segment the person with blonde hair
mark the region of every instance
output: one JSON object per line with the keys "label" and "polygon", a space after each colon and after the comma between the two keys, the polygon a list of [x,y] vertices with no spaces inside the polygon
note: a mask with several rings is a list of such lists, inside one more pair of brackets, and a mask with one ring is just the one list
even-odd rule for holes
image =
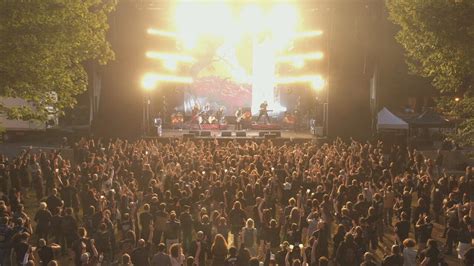
{"label": "person with blonde hair", "polygon": [[242,237],[241,241],[242,245],[250,251],[251,256],[256,256],[257,250],[257,230],[254,225],[254,220],[250,218],[246,220],[246,225],[242,230]]}

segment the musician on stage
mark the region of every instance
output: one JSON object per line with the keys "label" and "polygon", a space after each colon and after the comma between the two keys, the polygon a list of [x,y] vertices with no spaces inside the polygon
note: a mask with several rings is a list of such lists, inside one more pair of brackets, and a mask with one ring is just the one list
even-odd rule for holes
{"label": "musician on stage", "polygon": [[210,103],[206,103],[201,113],[202,113],[202,119],[203,123],[205,123],[210,124],[211,122],[210,123],[209,118],[211,115],[211,110]]}
{"label": "musician on stage", "polygon": [[242,108],[238,108],[235,113],[236,121],[236,130],[242,130],[242,121],[244,118],[244,114]]}
{"label": "musician on stage", "polygon": [[200,106],[197,102],[193,107],[192,111],[192,115],[191,122],[197,123],[200,131],[202,129],[201,126],[203,120],[202,118],[202,114]]}
{"label": "musician on stage", "polygon": [[225,121],[225,117],[224,112],[225,108],[226,107],[222,106],[216,111],[215,118],[219,124],[223,124]]}
{"label": "musician on stage", "polygon": [[258,115],[257,122],[259,122],[261,117],[264,116],[264,121],[268,124],[270,123],[270,119],[268,113],[268,105],[267,101],[264,101],[264,102],[260,104],[259,117]]}

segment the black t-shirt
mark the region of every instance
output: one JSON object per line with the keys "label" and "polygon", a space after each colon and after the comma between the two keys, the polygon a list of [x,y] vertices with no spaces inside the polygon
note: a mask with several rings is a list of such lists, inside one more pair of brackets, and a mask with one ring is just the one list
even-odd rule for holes
{"label": "black t-shirt", "polygon": [[49,226],[52,216],[49,210],[39,210],[36,214],[34,219],[37,223],[37,226],[42,228],[46,228]]}
{"label": "black t-shirt", "polygon": [[422,225],[419,228],[419,239],[421,243],[426,243],[431,237],[432,232],[433,228],[433,224],[429,223],[427,223]]}
{"label": "black t-shirt", "polygon": [[190,232],[192,231],[193,221],[191,214],[187,212],[185,212],[180,215],[180,220],[182,227],[183,231]]}
{"label": "black t-shirt", "polygon": [[395,224],[396,232],[401,241],[406,240],[404,239],[408,238],[409,233],[410,225],[409,221],[400,221]]}
{"label": "black t-shirt", "polygon": [[439,262],[440,255],[440,251],[438,249],[434,248],[428,248],[422,251],[422,253],[425,258],[429,258],[429,263],[426,265],[429,266],[437,266]]}
{"label": "black t-shirt", "polygon": [[403,257],[399,255],[392,254],[384,258],[383,263],[382,261],[382,266],[403,266]]}
{"label": "black t-shirt", "polygon": [[245,212],[239,209],[232,209],[229,214],[229,216],[230,222],[232,227],[241,228],[244,226],[245,222],[246,215]]}
{"label": "black t-shirt", "polygon": [[137,248],[132,251],[131,256],[131,260],[134,265],[141,265],[146,266],[150,265],[149,257],[150,255],[150,246],[148,245],[149,246],[141,247]]}
{"label": "black t-shirt", "polygon": [[148,230],[149,227],[151,222],[153,219],[153,215],[149,212],[143,212],[142,214],[141,212],[139,219],[140,217],[140,223],[142,227],[142,230]]}
{"label": "black t-shirt", "polygon": [[23,262],[25,254],[29,251],[30,245],[27,243],[22,241],[17,243],[13,246],[14,251],[16,255],[16,259],[18,264],[20,264]]}
{"label": "black t-shirt", "polygon": [[45,266],[51,261],[54,259],[54,254],[53,249],[49,246],[43,246],[45,247],[40,247],[38,250],[38,254],[40,258],[41,262],[41,265]]}

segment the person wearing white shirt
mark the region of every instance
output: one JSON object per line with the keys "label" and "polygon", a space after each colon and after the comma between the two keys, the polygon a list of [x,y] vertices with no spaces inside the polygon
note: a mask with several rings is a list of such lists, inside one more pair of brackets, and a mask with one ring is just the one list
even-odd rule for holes
{"label": "person wearing white shirt", "polygon": [[417,251],[415,248],[416,243],[414,239],[408,238],[403,241],[404,250],[403,248],[403,256],[404,266],[416,266],[417,264],[416,259],[417,255]]}

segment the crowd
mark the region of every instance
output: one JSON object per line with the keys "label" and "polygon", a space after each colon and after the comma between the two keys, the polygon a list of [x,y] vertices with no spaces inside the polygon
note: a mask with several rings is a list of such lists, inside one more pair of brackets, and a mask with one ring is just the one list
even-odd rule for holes
{"label": "crowd", "polygon": [[[188,141],[174,139],[164,143],[153,140],[140,140],[133,142],[118,139],[105,141],[84,138],[70,146],[74,153],[69,159],[59,150],[46,152],[25,150],[13,158],[0,157],[0,265],[59,265],[64,258],[72,258],[65,264],[86,265],[228,266],[263,265],[298,266],[353,265],[443,265],[447,256],[455,256],[462,265],[474,265],[474,250],[472,246],[473,224],[473,168],[468,166],[463,176],[449,176],[442,168],[442,152],[435,160],[425,159],[419,151],[394,146],[385,151],[381,142],[369,143],[335,141],[327,144],[286,142],[277,146],[269,140],[240,142],[210,140]],[[443,241],[436,241],[432,235],[435,222],[444,228]],[[25,201],[36,201],[34,210],[25,210]]]}

